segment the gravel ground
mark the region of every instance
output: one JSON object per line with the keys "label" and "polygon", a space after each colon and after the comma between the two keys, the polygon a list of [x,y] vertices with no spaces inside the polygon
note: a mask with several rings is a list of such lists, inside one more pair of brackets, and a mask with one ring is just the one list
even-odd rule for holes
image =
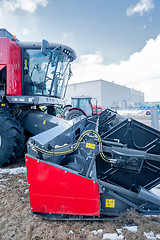
{"label": "gravel ground", "polygon": [[[160,218],[155,216],[150,217],[146,217],[138,216],[136,212],[129,214],[114,221],[48,221],[41,218],[31,213],[30,208],[29,195],[27,181],[27,177],[26,173],[16,174],[17,175],[6,173],[0,173],[0,239],[3,240],[17,239],[16,240],[22,239],[27,240],[33,239],[37,240],[42,239],[54,239],[58,240],[71,239],[85,239],[89,240],[108,239],[127,239],[125,240],[138,239],[142,240],[145,239],[160,239]],[[18,162],[13,164],[8,168],[13,168],[21,166],[25,166],[24,158],[20,158]],[[123,228],[126,226],[131,226],[134,230],[132,233],[130,229]],[[135,231],[136,226],[139,228]]]}

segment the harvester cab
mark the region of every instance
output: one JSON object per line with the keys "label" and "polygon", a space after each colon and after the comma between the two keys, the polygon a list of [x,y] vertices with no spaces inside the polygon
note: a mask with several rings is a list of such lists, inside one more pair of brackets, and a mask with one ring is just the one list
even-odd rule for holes
{"label": "harvester cab", "polygon": [[[52,117],[56,115],[56,105],[63,105],[63,100],[69,80],[71,76],[71,63],[76,57],[74,50],[67,46],[62,44],[50,43],[44,39],[42,42],[21,42],[5,29],[0,29],[0,167],[14,160],[22,151],[24,143],[24,129],[27,135],[34,135],[55,126],[56,122]],[[48,110],[43,113],[41,106],[45,106]]]}
{"label": "harvester cab", "polygon": [[[0,44],[1,48],[0,63],[1,80],[0,78],[2,94],[1,95],[2,100],[5,96],[8,102],[15,103],[22,103],[31,104],[43,102],[43,104],[47,104],[54,103],[54,98],[56,103],[62,103],[56,99],[63,99],[64,97],[68,81],[71,75],[71,68],[70,64],[76,57],[75,52],[70,48],[64,45],[51,43],[45,40],[42,41],[42,43],[38,42],[21,42],[17,40],[9,33],[4,29],[0,29]],[[26,96],[25,98],[20,96]]]}

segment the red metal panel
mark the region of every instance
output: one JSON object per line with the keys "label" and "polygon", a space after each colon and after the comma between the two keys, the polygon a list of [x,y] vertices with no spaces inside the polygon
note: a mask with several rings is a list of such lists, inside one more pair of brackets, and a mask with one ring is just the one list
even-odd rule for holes
{"label": "red metal panel", "polygon": [[7,73],[6,71],[7,83],[6,94],[9,95],[22,95],[21,78],[21,50],[17,44],[16,41],[11,41],[10,39],[6,38],[0,38],[0,64],[5,64],[7,68]]}
{"label": "red metal panel", "polygon": [[7,64],[7,38],[0,38],[0,64]]}
{"label": "red metal panel", "polygon": [[52,213],[61,214],[85,215],[88,216],[99,216],[100,212],[99,190],[98,183],[90,179],[84,177],[59,168],[57,164],[57,167],[56,167],[40,161],[37,159],[32,158],[26,154],[26,161],[28,180],[29,185],[30,201],[32,212]]}
{"label": "red metal panel", "polygon": [[8,40],[10,41],[9,44],[8,60],[7,71],[7,95],[22,95],[21,78],[21,49],[17,46],[16,42]]}
{"label": "red metal panel", "polygon": [[0,71],[7,65],[2,64],[2,66],[0,63]]}

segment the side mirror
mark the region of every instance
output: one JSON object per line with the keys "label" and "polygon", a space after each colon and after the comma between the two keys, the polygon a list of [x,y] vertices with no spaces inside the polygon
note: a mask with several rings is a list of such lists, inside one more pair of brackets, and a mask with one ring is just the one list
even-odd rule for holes
{"label": "side mirror", "polygon": [[49,43],[48,42],[48,41],[43,39],[42,41],[41,52],[45,55],[47,56],[48,53],[47,48]]}

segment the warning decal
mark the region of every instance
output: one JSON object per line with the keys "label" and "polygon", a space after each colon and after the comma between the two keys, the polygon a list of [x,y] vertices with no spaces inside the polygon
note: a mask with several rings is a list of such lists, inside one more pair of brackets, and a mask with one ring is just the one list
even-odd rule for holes
{"label": "warning decal", "polygon": [[115,208],[115,199],[106,199],[105,206],[106,207],[111,208]]}
{"label": "warning decal", "polygon": [[86,148],[95,149],[95,144],[87,143],[86,144]]}

